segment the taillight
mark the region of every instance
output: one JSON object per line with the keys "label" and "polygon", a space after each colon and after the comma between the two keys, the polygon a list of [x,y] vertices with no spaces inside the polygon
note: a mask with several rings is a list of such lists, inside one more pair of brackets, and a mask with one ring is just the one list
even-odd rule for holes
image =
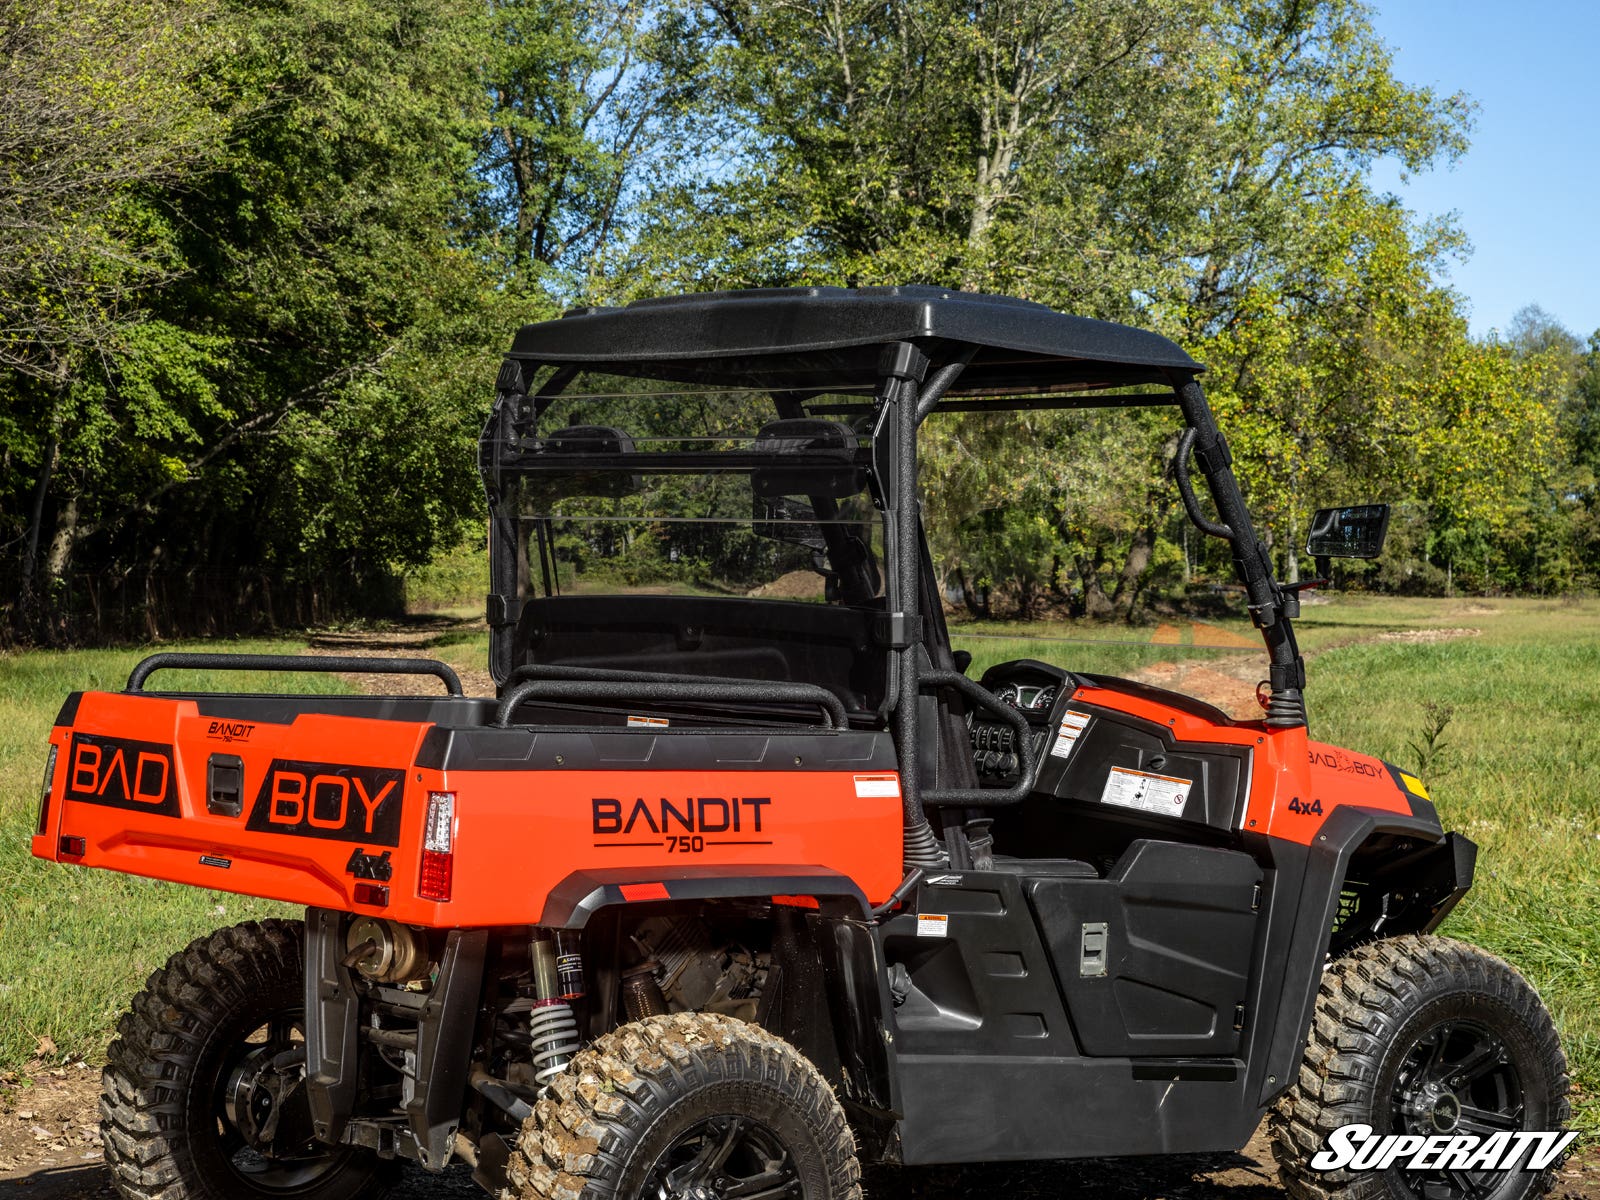
{"label": "taillight", "polygon": [[453,843],[455,794],[448,792],[429,792],[428,798],[418,893],[424,900],[447,901],[451,898],[453,864]]}
{"label": "taillight", "polygon": [[50,744],[44,774],[42,790],[38,809],[37,832],[40,836],[46,833],[48,821],[48,807],[52,790],[54,773],[57,760],[58,748],[55,744]]}

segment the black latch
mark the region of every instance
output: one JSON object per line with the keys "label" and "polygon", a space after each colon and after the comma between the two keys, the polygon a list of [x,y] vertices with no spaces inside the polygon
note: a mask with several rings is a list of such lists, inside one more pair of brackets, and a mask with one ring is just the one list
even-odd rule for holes
{"label": "black latch", "polygon": [[904,649],[924,640],[924,618],[918,616],[914,621],[903,612],[875,613],[873,620],[873,637],[878,645],[894,649]]}
{"label": "black latch", "polygon": [[515,625],[520,619],[524,604],[523,600],[499,594],[489,594],[486,599],[486,621],[493,628]]}
{"label": "black latch", "polygon": [[212,754],[208,761],[206,804],[208,814],[235,817],[242,813],[243,788],[243,762],[237,755]]}

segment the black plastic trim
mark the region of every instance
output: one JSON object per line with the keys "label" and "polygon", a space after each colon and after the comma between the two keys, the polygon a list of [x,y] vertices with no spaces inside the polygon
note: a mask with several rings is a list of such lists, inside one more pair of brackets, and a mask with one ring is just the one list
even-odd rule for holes
{"label": "black plastic trim", "polygon": [[405,1107],[423,1167],[437,1171],[447,1163],[463,1109],[463,1099],[469,1084],[470,1061],[475,1031],[475,1021],[487,953],[488,929],[453,930],[448,934],[436,984],[419,1021],[415,1093]]}
{"label": "black plastic trim", "polygon": [[75,720],[83,694],[80,690],[69,694],[58,713],[54,723],[55,727],[71,727]]}
{"label": "black plastic trim", "polygon": [[305,914],[305,939],[306,1093],[317,1138],[325,1143],[338,1144],[353,1111],[359,1084],[359,1068],[357,1046],[358,996],[350,971],[343,964],[345,914],[330,909],[308,908]]}
{"label": "black plastic trim", "polygon": [[[602,871],[586,870],[573,872],[552,888],[538,924],[547,928],[582,929],[595,912],[608,906],[632,903],[751,898],[766,899],[776,895],[800,895],[848,898],[864,918],[869,910],[868,901],[856,882],[836,872],[820,867],[774,865],[761,867],[761,873],[732,874],[728,868],[702,867],[625,868]],[[662,885],[667,895],[631,900],[621,890],[630,885]]]}
{"label": "black plastic trim", "polygon": [[1354,853],[1374,834],[1387,833],[1413,836],[1430,843],[1444,842],[1446,836],[1437,822],[1359,807],[1339,807],[1326,819],[1308,853],[1300,893],[1301,897],[1281,969],[1284,985],[1273,1023],[1273,1036],[1266,1055],[1266,1075],[1258,1099],[1264,1105],[1290,1085],[1310,1026],[1324,962],[1331,943],[1340,894]]}
{"label": "black plastic trim", "polygon": [[760,703],[783,702],[816,705],[823,715],[824,728],[837,729],[848,727],[844,706],[832,692],[813,684],[773,681],[732,683],[639,678],[635,679],[531,680],[512,686],[501,699],[494,722],[497,727],[506,728],[517,706],[527,701],[567,701],[608,700],[704,703]]}
{"label": "black plastic trim", "polygon": [[795,771],[842,770],[885,772],[898,769],[892,739],[886,731],[713,729],[693,728],[655,730],[615,728],[565,729],[515,727],[504,729],[492,727],[452,728],[436,726],[427,732],[414,763],[418,767],[451,771],[726,770]]}

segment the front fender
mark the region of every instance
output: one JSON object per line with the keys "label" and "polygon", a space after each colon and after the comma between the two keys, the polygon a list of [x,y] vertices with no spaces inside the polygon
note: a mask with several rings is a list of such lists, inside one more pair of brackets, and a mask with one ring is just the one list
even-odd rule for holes
{"label": "front fender", "polygon": [[[1333,947],[1337,923],[1343,947],[1370,935],[1429,931],[1437,927],[1471,886],[1477,846],[1459,833],[1445,833],[1432,812],[1405,814],[1354,806],[1339,806],[1329,815],[1308,847],[1284,971],[1284,983],[1262,1083],[1261,1100],[1263,1106],[1292,1082],[1313,1014],[1321,973]],[[1365,929],[1352,929],[1349,913],[1340,921],[1340,906],[1353,863],[1366,848],[1364,867],[1369,892],[1379,898],[1395,888],[1406,893],[1403,907],[1379,903]]]}

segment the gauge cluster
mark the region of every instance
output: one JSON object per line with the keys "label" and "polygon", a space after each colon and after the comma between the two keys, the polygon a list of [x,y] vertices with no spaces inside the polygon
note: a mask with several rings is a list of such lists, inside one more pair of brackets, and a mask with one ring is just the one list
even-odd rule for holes
{"label": "gauge cluster", "polygon": [[999,700],[1013,708],[1025,712],[1048,713],[1054,703],[1059,687],[1054,684],[1039,685],[1011,682],[999,686],[994,693]]}
{"label": "gauge cluster", "polygon": [[[1058,698],[1071,690],[1066,672],[1031,660],[1017,660],[996,665],[983,675],[981,684],[1002,703],[1023,714],[1033,728],[1030,739],[1035,757],[1044,751],[1045,727]],[[995,785],[1006,784],[1014,779],[1021,765],[1015,728],[988,715],[973,713],[968,717],[974,766],[980,779]]]}

